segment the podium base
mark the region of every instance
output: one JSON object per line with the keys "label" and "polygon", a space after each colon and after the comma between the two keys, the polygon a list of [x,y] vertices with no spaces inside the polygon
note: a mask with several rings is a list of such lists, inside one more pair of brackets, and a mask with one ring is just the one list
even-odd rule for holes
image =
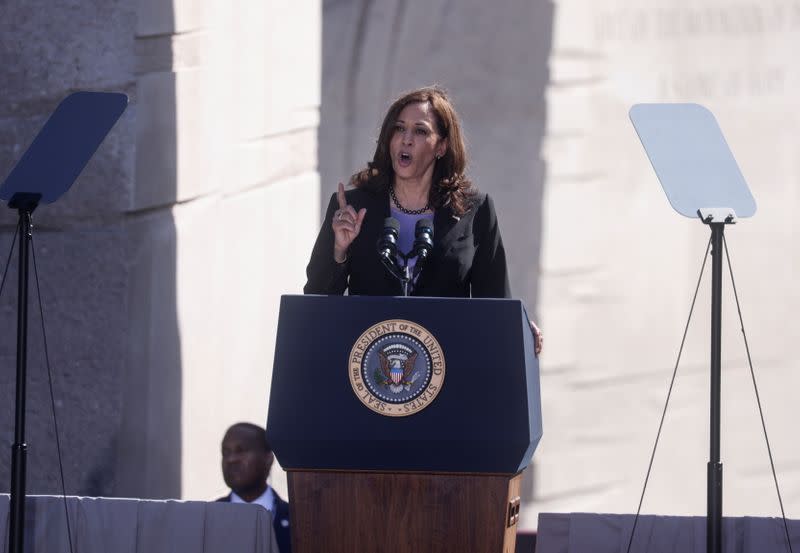
{"label": "podium base", "polygon": [[519,495],[522,473],[503,475],[310,471],[290,470],[288,474],[293,546],[293,553],[351,553],[355,551],[391,553],[462,553],[471,551],[485,553],[514,553],[520,501]]}

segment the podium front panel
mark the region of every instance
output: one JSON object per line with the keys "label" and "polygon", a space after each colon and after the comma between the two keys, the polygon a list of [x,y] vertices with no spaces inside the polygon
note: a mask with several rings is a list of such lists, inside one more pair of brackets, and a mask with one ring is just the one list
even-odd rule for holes
{"label": "podium front panel", "polygon": [[[519,300],[324,296],[286,296],[282,297],[268,419],[268,438],[282,466],[287,469],[503,473],[516,473],[526,467],[541,436],[538,360],[533,354],[533,340],[523,305]],[[445,374],[440,391],[430,404],[410,415],[393,417],[382,415],[364,405],[354,391],[348,373],[351,350],[364,332],[379,322],[404,319],[425,328],[440,344],[445,360]]]}

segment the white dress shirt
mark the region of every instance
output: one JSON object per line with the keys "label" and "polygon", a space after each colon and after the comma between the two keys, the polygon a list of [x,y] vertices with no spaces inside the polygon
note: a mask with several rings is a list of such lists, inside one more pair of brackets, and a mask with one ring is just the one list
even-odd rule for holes
{"label": "white dress shirt", "polygon": [[268,485],[264,493],[251,502],[247,502],[235,493],[236,492],[231,491],[230,503],[244,503],[259,504],[270,512],[274,520],[275,512],[275,497],[272,488]]}

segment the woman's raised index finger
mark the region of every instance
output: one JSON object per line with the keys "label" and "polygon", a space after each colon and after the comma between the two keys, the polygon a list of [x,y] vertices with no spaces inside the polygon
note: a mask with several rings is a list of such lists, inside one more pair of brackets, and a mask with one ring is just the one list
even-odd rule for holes
{"label": "woman's raised index finger", "polygon": [[340,209],[346,207],[347,203],[345,195],[344,186],[340,181],[338,187],[337,197],[339,206]]}

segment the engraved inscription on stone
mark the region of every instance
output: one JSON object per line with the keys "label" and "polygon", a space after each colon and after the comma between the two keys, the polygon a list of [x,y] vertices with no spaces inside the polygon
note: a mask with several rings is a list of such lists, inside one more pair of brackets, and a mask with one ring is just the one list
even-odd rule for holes
{"label": "engraved inscription on stone", "polygon": [[677,7],[631,8],[627,7],[597,12],[594,21],[595,38],[602,42],[619,41],[624,42],[654,40],[665,40],[719,37],[740,37],[800,30],[800,2],[783,2],[775,4],[738,2],[691,7],[687,6]]}

